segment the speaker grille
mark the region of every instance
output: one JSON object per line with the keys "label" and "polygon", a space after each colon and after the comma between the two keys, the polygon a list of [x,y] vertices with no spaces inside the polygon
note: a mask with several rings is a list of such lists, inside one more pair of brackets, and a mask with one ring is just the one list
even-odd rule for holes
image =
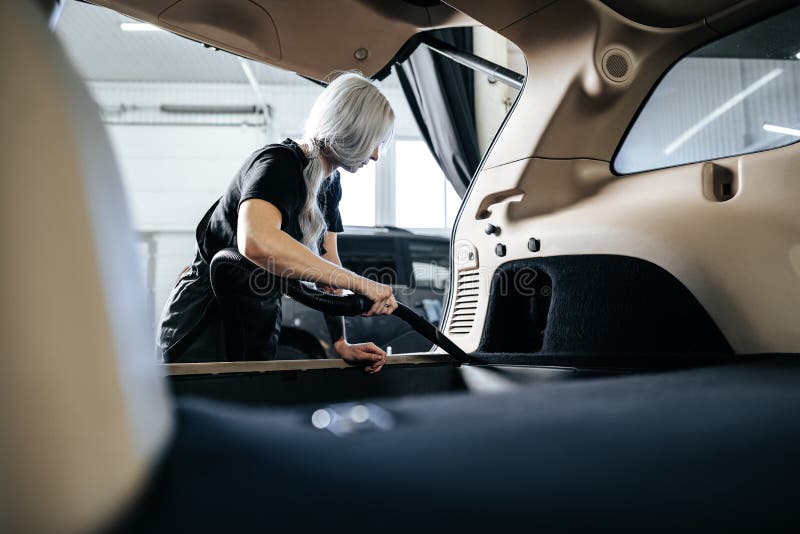
{"label": "speaker grille", "polygon": [[631,66],[631,60],[627,53],[617,49],[613,49],[606,52],[603,57],[602,66],[604,74],[613,81],[619,82],[625,80],[629,77]]}
{"label": "speaker grille", "polygon": [[606,61],[606,67],[610,76],[617,78],[624,78],[628,70],[628,65],[626,60],[621,54],[610,54]]}

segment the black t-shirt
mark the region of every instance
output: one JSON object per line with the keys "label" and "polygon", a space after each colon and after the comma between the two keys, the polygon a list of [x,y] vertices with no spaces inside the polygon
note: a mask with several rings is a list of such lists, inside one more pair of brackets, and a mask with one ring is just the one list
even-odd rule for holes
{"label": "black t-shirt", "polygon": [[[208,259],[223,248],[236,247],[236,233],[239,205],[246,200],[255,198],[264,200],[274,205],[280,210],[282,217],[281,229],[300,242],[303,237],[299,224],[299,216],[306,199],[307,187],[302,173],[308,161],[300,146],[289,138],[280,143],[268,145],[252,154],[245,162],[233,179],[214,210],[205,229],[202,243],[198,243]],[[339,171],[336,171],[322,183],[318,198],[329,232],[343,232],[342,223],[338,207],[342,194]],[[324,252],[320,243],[320,253]]]}

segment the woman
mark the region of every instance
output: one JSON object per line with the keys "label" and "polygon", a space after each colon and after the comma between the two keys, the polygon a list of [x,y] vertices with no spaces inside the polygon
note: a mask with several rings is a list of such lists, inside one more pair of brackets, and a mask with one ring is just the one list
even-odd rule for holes
{"label": "woman", "polygon": [[[346,73],[338,77],[317,98],[306,121],[304,135],[300,145],[289,139],[260,149],[249,157],[221,197],[208,211],[199,224],[196,232],[197,254],[191,267],[182,275],[167,302],[161,319],[159,347],[166,362],[275,359],[281,317],[280,308],[282,294],[276,284],[260,285],[245,275],[225,285],[236,289],[220,301],[213,295],[209,278],[209,263],[215,254],[228,247],[236,247],[249,260],[273,275],[310,281],[328,291],[339,292],[344,288],[365,295],[375,303],[366,315],[390,314],[398,307],[391,288],[342,268],[337,252],[336,233],[342,231],[338,208],[341,191],[337,169],[341,167],[353,173],[371,160],[377,161],[380,147],[388,142],[394,130],[394,113],[387,100],[371,82],[358,74]],[[335,349],[346,362],[364,365],[367,372],[378,373],[385,361],[386,353],[372,343],[350,345],[344,338],[342,319],[328,321]]]}

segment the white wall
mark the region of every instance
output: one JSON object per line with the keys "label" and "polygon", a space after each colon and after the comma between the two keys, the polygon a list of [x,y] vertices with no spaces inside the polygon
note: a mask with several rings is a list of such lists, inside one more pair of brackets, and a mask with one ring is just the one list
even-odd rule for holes
{"label": "white wall", "polygon": [[[269,132],[257,127],[229,126],[216,117],[176,117],[154,111],[144,111],[162,104],[251,105],[255,100],[252,90],[247,84],[167,84],[93,82],[91,87],[97,101],[105,112],[107,125],[130,199],[136,228],[143,231],[162,230],[191,230],[207,208],[223,191],[242,163],[252,151],[270,142],[277,142],[287,137],[299,138],[304,118],[321,88],[309,82],[309,87],[283,86],[263,86],[262,93],[273,109],[274,119]],[[397,137],[418,138],[419,133],[400,89],[383,89],[397,113]],[[221,125],[204,125],[172,126],[177,121],[210,123],[218,119]],[[120,115],[109,112],[121,106],[141,110]]]}

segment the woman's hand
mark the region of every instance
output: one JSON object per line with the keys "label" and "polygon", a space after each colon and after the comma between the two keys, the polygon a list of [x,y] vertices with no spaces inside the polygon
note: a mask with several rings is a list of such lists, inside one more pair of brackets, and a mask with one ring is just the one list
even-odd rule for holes
{"label": "woman's hand", "polygon": [[386,359],[386,352],[381,349],[373,343],[350,344],[343,340],[339,340],[334,345],[335,350],[345,362],[355,365],[364,365],[364,372],[372,374],[379,372],[384,364]]}
{"label": "woman's hand", "polygon": [[393,294],[393,290],[390,286],[378,283],[374,281],[364,278],[364,282],[361,288],[357,291],[371,299],[374,305],[363,315],[367,317],[374,315],[379,315],[383,314],[388,315],[394,312],[398,306],[397,302]]}

